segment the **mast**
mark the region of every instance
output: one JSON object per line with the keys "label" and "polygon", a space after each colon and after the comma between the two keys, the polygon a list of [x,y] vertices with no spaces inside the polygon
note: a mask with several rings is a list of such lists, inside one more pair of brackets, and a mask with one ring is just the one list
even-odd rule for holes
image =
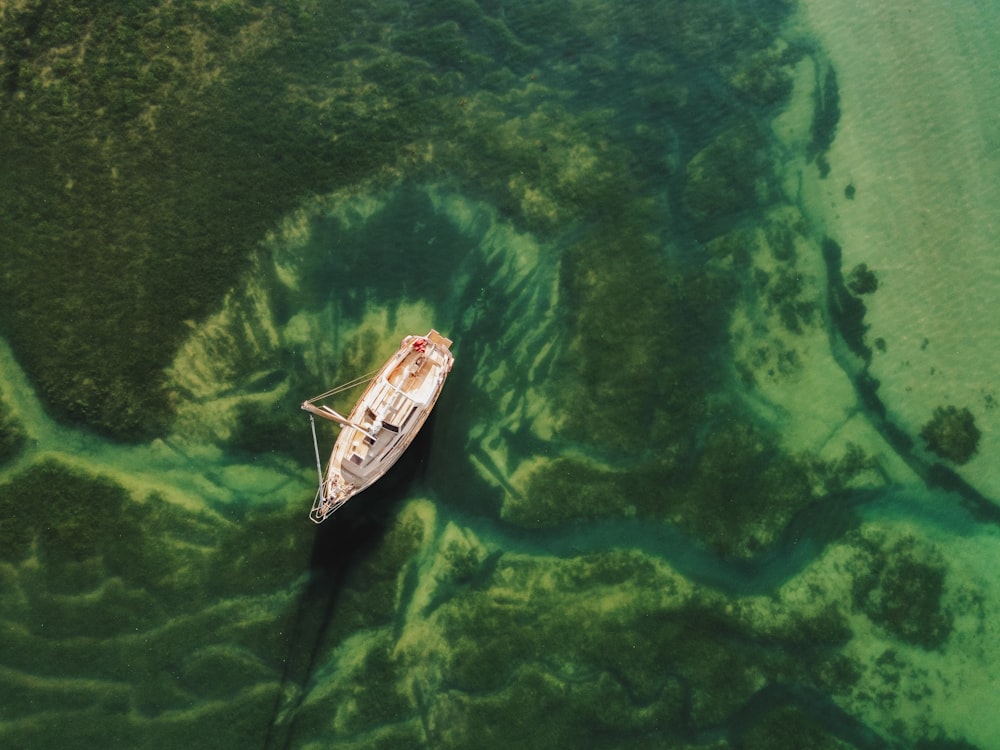
{"label": "mast", "polygon": [[366,434],[369,434],[369,430],[363,426],[352,421],[329,407],[325,406],[317,407],[309,401],[304,401],[300,408],[310,413],[328,420],[336,422],[343,426],[352,427]]}

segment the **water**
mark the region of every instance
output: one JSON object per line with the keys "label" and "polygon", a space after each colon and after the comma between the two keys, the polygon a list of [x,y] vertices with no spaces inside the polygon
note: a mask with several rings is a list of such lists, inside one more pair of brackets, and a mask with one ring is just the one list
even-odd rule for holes
{"label": "water", "polygon": [[[104,12],[93,22],[114,49],[48,17],[10,20],[31,45],[8,43],[2,149],[12,177],[2,191],[0,393],[7,454],[0,450],[0,738],[15,747],[1000,747],[995,720],[998,527],[992,301],[998,281],[991,257],[997,169],[994,9],[974,2],[870,9],[847,2],[611,5],[555,2],[300,9],[232,3],[180,17],[166,7],[128,27]],[[434,327],[455,340],[456,365],[430,423],[392,473],[317,529],[306,519],[316,473],[302,400],[377,367],[404,336]],[[961,450],[967,424],[955,422],[936,455],[921,434],[939,406],[967,409],[980,435],[970,456]],[[129,50],[155,61],[139,76]],[[334,428],[320,425],[321,447],[335,440]]]}
{"label": "water", "polygon": [[[831,174],[827,185],[808,201],[819,208],[829,231],[844,245],[846,267],[862,261],[881,270],[884,294],[873,294],[869,308],[870,336],[884,338],[887,350],[873,361],[872,374],[884,382],[883,398],[901,424],[915,432],[928,418],[928,404],[960,403],[974,410],[984,429],[984,452],[996,433],[992,374],[997,370],[989,352],[995,351],[997,332],[990,306],[998,280],[994,260],[994,211],[1000,154],[990,114],[1000,96],[993,73],[997,63],[991,31],[993,8],[974,2],[946,8],[922,4],[909,8],[853,9],[849,25],[838,6],[809,4],[807,15],[836,62],[843,93],[843,122],[831,154]],[[964,471],[995,496],[997,476],[988,459],[972,461]],[[845,201],[839,193],[848,182],[857,186],[857,200]]]}

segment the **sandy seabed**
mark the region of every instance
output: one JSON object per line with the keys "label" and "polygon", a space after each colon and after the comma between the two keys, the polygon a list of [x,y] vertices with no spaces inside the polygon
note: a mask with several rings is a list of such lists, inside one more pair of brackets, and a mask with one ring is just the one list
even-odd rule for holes
{"label": "sandy seabed", "polygon": [[[989,496],[1000,494],[1000,472],[988,458],[1000,445],[1000,411],[996,410],[996,373],[1000,371],[1000,334],[994,302],[1000,292],[1000,267],[996,262],[997,207],[1000,203],[1000,137],[996,129],[1000,82],[996,75],[1000,37],[996,6],[971,2],[944,4],[925,1],[878,4],[841,0],[803,3],[803,20],[830,58],[839,85],[841,117],[829,156],[830,174],[821,180],[811,171],[803,190],[808,211],[842,247],[845,271],[864,262],[879,276],[879,290],[866,298],[869,345],[882,338],[886,351],[877,350],[869,372],[882,383],[878,393],[893,419],[911,434],[917,434],[937,406],[952,404],[970,409],[983,434],[978,457],[960,470],[964,477]],[[852,186],[852,200],[844,192]]]}

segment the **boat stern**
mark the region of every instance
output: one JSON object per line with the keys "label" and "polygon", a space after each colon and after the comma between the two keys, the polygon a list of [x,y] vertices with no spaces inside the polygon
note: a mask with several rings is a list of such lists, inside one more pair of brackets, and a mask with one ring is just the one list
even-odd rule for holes
{"label": "boat stern", "polygon": [[453,342],[452,340],[442,335],[436,329],[431,329],[427,336],[426,335],[427,340],[434,344],[438,345],[450,350],[450,348]]}

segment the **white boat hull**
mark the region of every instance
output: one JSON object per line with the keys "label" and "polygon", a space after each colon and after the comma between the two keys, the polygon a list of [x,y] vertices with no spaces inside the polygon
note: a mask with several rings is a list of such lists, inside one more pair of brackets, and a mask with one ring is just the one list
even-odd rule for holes
{"label": "white boat hull", "polygon": [[412,442],[427,419],[437,400],[454,362],[450,349],[452,342],[433,329],[425,336],[408,336],[372,379],[347,418],[326,407],[317,407],[314,400],[303,403],[303,409],[341,424],[341,432],[333,448],[326,471],[322,478],[310,514],[311,520],[320,524],[352,497],[375,483],[395,464]]}

